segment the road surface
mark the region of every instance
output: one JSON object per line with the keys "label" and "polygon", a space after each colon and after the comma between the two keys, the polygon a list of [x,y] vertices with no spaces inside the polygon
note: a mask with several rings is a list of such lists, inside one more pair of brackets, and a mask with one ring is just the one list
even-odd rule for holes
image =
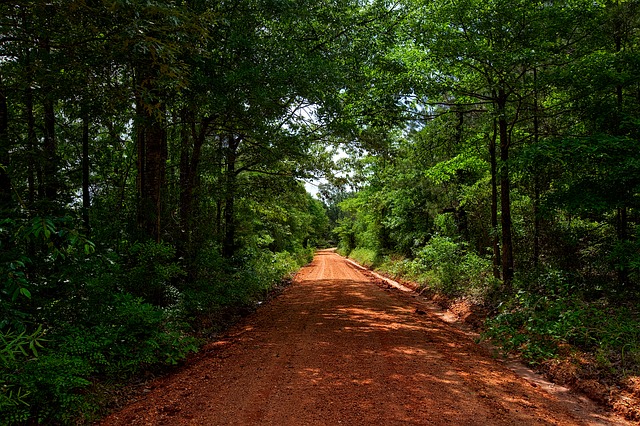
{"label": "road surface", "polygon": [[176,373],[153,382],[141,398],[102,421],[102,426],[131,425],[481,425],[589,425],[628,424],[599,409],[589,401],[562,390],[553,392],[537,378],[523,378],[486,347],[476,344],[471,334],[442,320],[431,306],[416,295],[377,285],[371,277],[331,251],[320,251],[311,264],[300,271],[292,284],[282,294],[234,327],[225,338],[204,348],[201,353]]}

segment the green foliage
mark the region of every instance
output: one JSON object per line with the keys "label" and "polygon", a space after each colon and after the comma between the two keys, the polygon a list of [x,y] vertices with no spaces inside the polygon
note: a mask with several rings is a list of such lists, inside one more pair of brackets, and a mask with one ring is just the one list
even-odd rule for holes
{"label": "green foliage", "polygon": [[505,350],[521,353],[529,362],[536,363],[557,356],[561,345],[569,344],[578,349],[598,354],[601,366],[609,368],[617,364],[618,373],[624,374],[639,370],[638,360],[634,358],[640,351],[640,325],[637,311],[628,307],[611,305],[604,298],[588,303],[575,291],[575,287],[570,278],[557,271],[551,270],[529,279],[534,282],[519,282],[519,286],[529,287],[529,291],[522,288],[510,302],[502,306],[500,313],[488,321],[486,335],[502,345]]}
{"label": "green foliage", "polygon": [[274,253],[262,253],[254,259],[248,265],[248,270],[252,273],[260,277],[261,285],[263,291],[267,291],[275,284],[286,278],[291,278],[292,274],[296,272],[301,266],[309,262],[309,252],[307,249],[306,253],[295,256],[286,251]]}
{"label": "green foliage", "polygon": [[486,168],[486,162],[472,154],[471,155],[464,153],[465,154],[460,154],[448,160],[442,161],[438,163],[425,172],[425,176],[432,180],[437,185],[450,181],[456,177],[461,171],[468,172],[483,172]]}
{"label": "green foliage", "polygon": [[489,260],[481,257],[472,251],[467,249],[465,244],[455,242],[448,237],[434,236],[423,248],[419,249],[413,259],[396,256],[386,256],[379,268],[390,274],[415,281],[428,290],[451,297],[464,297],[480,304],[489,303],[499,283],[491,275],[491,264]]}
{"label": "green foliage", "polygon": [[189,353],[197,349],[196,342],[183,334],[179,324],[172,322],[168,311],[143,302],[142,298],[136,298],[129,294],[115,295],[111,306],[104,306],[104,312],[100,316],[101,322],[86,328],[70,325],[57,335],[61,352],[79,356],[89,359],[96,369],[111,377],[119,376],[130,377],[143,370],[161,364],[175,364]]}
{"label": "green foliage", "polygon": [[[298,182],[288,180],[259,177],[252,176],[250,181],[253,185],[259,181],[263,193],[255,199],[242,199],[239,206],[240,214],[239,226],[241,245],[248,254],[250,250],[258,251],[266,249],[272,252],[288,251],[293,253],[316,246],[326,244],[326,239],[328,232],[328,219],[325,211],[321,203],[310,196]],[[287,187],[287,194],[276,196],[276,192],[280,189],[266,185],[282,185]]]}
{"label": "green foliage", "polygon": [[43,245],[48,253],[54,260],[59,257],[65,257],[70,255],[83,254],[89,254],[95,252],[95,247],[94,243],[88,240],[78,229],[74,227],[74,221],[70,216],[63,217],[35,217],[30,220],[23,223],[15,229],[16,235],[16,240]]}
{"label": "green foliage", "polygon": [[[7,326],[24,328],[22,321],[26,314],[19,308],[39,290],[35,285],[41,277],[39,272],[48,270],[58,263],[72,260],[84,255],[88,255],[94,252],[96,246],[74,227],[71,217],[36,217],[30,220],[5,219],[0,224],[0,234],[4,237],[2,242],[5,246],[0,256],[0,305],[7,314],[0,320],[0,330]],[[29,256],[19,249],[25,246],[31,247]]]}
{"label": "green foliage", "polygon": [[354,196],[342,201],[339,205],[345,214],[343,218],[339,220],[333,232],[337,237],[339,241],[338,246],[342,253],[348,253],[357,248],[365,248],[380,252],[384,247],[383,235],[385,226],[382,222],[382,213],[384,209],[384,201],[374,189],[370,187],[367,191],[363,191]]}
{"label": "green foliage", "polygon": [[[620,271],[627,271],[630,275],[631,282],[640,282],[640,227],[637,227],[633,240],[628,240],[616,241],[613,245],[609,254],[606,259],[613,270]],[[628,291],[630,289],[624,289]]]}
{"label": "green foliage", "polygon": [[0,347],[0,385],[2,389],[0,396],[0,411],[4,419],[8,419],[9,424],[23,422],[31,418],[36,418],[42,421],[49,418],[56,418],[63,421],[69,421],[86,403],[83,396],[76,392],[90,383],[86,378],[92,370],[86,361],[78,358],[55,355],[51,356],[43,345],[44,341],[42,329],[38,328],[34,333],[27,335],[23,332],[19,334],[8,332],[2,334],[2,347]]}
{"label": "green foliage", "polygon": [[9,408],[6,412],[8,418],[33,419],[43,422],[54,419],[62,423],[69,423],[80,413],[90,410],[90,403],[81,392],[91,384],[88,378],[93,369],[86,360],[79,357],[68,356],[50,355],[43,353],[40,357],[21,364],[19,370],[12,378],[15,384],[29,393],[24,405]]}
{"label": "green foliage", "polygon": [[378,253],[374,250],[366,248],[356,248],[347,255],[352,259],[364,266],[369,268],[377,266],[380,262],[380,257]]}
{"label": "green foliage", "polygon": [[20,259],[12,262],[8,262],[5,267],[6,279],[4,287],[4,292],[10,297],[11,301],[16,301],[21,296],[28,298],[30,298],[31,294],[28,288],[29,284],[26,273],[25,272],[29,259],[24,256]]}
{"label": "green foliage", "polygon": [[258,301],[262,300],[276,285],[289,278],[302,266],[310,262],[314,253],[313,248],[299,250],[295,253],[245,250],[242,254],[244,260],[239,264],[235,264],[227,259],[222,258],[217,250],[203,251],[198,260],[198,274],[194,281],[189,283],[182,293],[178,308],[178,315],[183,318],[214,317],[220,312],[229,309],[251,307]]}
{"label": "green foliage", "polygon": [[433,290],[451,296],[471,296],[480,301],[488,292],[492,291],[494,283],[490,277],[490,262],[465,248],[465,244],[457,243],[446,237],[434,236],[427,245],[416,253],[416,258],[407,265],[409,273],[417,277],[424,285]]}
{"label": "green foliage", "polygon": [[[607,351],[633,352],[634,320],[625,321],[614,304],[640,297],[639,168],[638,28],[640,13],[635,2],[539,2],[495,0],[408,2],[223,2],[207,0],[188,2],[128,0],[112,2],[0,2],[4,40],[0,47],[0,278],[0,330],[6,387],[13,421],[72,423],[74,413],[93,411],[85,395],[94,381],[130,377],[144,369],[177,362],[196,347],[185,332],[198,332],[199,324],[227,309],[249,306],[308,260],[313,247],[337,238],[339,252],[411,277],[434,290],[506,307],[495,324],[533,359],[554,352],[548,341],[569,341],[589,349],[601,338]],[[337,189],[321,188],[327,208],[306,194],[300,181],[325,172],[335,144],[342,142],[352,170],[329,174]],[[499,293],[500,254],[512,237],[518,281],[509,292]],[[598,323],[598,332],[583,329],[589,316],[606,312],[626,326],[624,333]],[[35,332],[41,323],[47,341]]]}
{"label": "green foliage", "polygon": [[29,401],[32,390],[29,386],[25,386],[18,380],[14,374],[23,362],[38,356],[38,352],[43,346],[43,332],[41,326],[34,332],[29,335],[25,332],[17,333],[9,331],[0,332],[0,413],[5,414],[10,423],[28,420],[29,414]]}
{"label": "green foliage", "polygon": [[36,331],[28,335],[24,331],[20,333],[10,332],[3,333],[0,337],[2,341],[0,348],[0,360],[4,365],[8,365],[9,362],[14,362],[21,356],[27,357],[31,354],[36,357],[38,356],[38,348],[42,348],[42,338],[43,334],[42,327],[39,327]]}
{"label": "green foliage", "polygon": [[[175,364],[197,348],[197,342],[184,334],[184,327],[173,319],[168,311],[144,302],[141,298],[118,291],[118,284],[150,281],[169,289],[168,281],[180,275],[181,271],[172,260],[176,250],[166,245],[151,243],[135,245],[130,251],[139,257],[132,265],[120,265],[121,258],[114,253],[84,257],[94,251],[83,248],[87,243],[83,237],[73,240],[80,233],[54,228],[55,220],[32,220],[25,232],[16,234],[12,244],[44,242],[43,250],[49,257],[35,267],[26,261],[8,262],[5,269],[8,279],[1,301],[11,308],[0,325],[2,344],[0,348],[2,399],[0,415],[15,422],[36,419],[41,422],[55,421],[67,424],[79,417],[91,418],[99,409],[87,391],[98,378],[105,380],[128,379],[144,370],[167,364]],[[47,325],[45,340],[42,326],[29,335],[24,329],[34,320]],[[9,332],[11,324],[23,332]],[[31,291],[15,291],[28,286]],[[32,314],[30,308],[34,305],[39,307]],[[39,277],[46,275],[51,284]]]}
{"label": "green foliage", "polygon": [[185,276],[185,272],[175,259],[176,249],[172,246],[164,242],[158,243],[149,241],[142,243],[135,243],[129,249],[128,255],[132,263],[127,269],[123,277],[125,288],[130,293],[141,297],[146,301],[153,304],[164,306],[176,303],[177,291],[172,284],[177,277]]}
{"label": "green foliage", "polygon": [[198,346],[196,340],[185,335],[165,311],[130,295],[114,295],[113,300],[102,300],[99,312],[93,312],[93,324],[85,321],[76,325],[71,324],[51,330],[47,335],[46,343],[41,339],[42,332],[38,331],[29,336],[23,334],[2,336],[6,346],[0,357],[4,367],[1,379],[4,391],[0,412],[7,418],[20,419],[37,418],[42,421],[55,419],[66,424],[79,416],[92,417],[99,408],[86,392],[95,379],[121,380],[131,378],[145,370],[167,364],[172,365],[184,359],[188,353],[196,351]]}
{"label": "green foliage", "polygon": [[636,206],[637,201],[635,195],[640,189],[640,157],[636,148],[638,140],[627,137],[616,137],[605,134],[577,139],[551,139],[542,144],[530,147],[524,151],[520,160],[529,163],[534,162],[544,165],[547,174],[555,177],[553,188],[546,197],[547,208],[562,207],[573,213],[585,216],[605,213],[622,206]]}

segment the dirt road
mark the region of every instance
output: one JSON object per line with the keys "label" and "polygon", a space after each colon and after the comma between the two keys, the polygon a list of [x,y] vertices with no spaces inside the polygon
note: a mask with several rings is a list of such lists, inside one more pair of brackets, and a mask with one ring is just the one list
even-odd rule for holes
{"label": "dirt road", "polygon": [[310,266],[303,269],[284,293],[231,330],[226,338],[205,348],[199,356],[178,372],[155,382],[144,397],[103,421],[103,425],[480,425],[555,425],[626,424],[567,392],[548,393],[540,382],[523,379],[483,347],[475,344],[470,334],[441,320],[430,306],[415,295],[379,287],[367,276],[334,253],[321,251]]}

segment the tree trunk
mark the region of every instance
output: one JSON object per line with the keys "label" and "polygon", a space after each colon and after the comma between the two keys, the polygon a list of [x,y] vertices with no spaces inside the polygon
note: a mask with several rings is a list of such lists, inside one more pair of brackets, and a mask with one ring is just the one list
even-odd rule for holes
{"label": "tree trunk", "polygon": [[[224,231],[223,218],[223,195],[224,191],[221,191],[216,198],[216,212],[215,233],[217,241],[222,242],[224,238],[223,235]],[[215,160],[216,180],[220,182],[223,181],[225,157],[224,153],[223,138],[222,136],[217,136],[217,147]]]}
{"label": "tree trunk", "polygon": [[25,114],[27,122],[27,185],[28,189],[27,196],[28,207],[33,208],[36,197],[36,174],[40,164],[40,156],[36,155],[37,145],[37,141],[32,84],[33,82],[33,69],[31,63],[31,50],[25,51],[25,67],[27,74],[27,80],[25,83]]}
{"label": "tree trunk", "polygon": [[510,196],[509,157],[509,151],[510,145],[508,124],[506,118],[506,110],[507,96],[502,88],[498,95],[498,107],[499,115],[498,122],[500,138],[500,193],[501,215],[502,241],[502,267],[503,283],[509,291],[511,288],[514,275],[514,267],[512,237],[512,226]]}
{"label": "tree trunk", "polygon": [[210,121],[206,119],[201,123],[199,132],[197,131],[195,123],[187,111],[183,111],[182,117],[183,125],[181,133],[181,141],[182,139],[180,166],[180,221],[181,231],[184,237],[183,240],[182,255],[186,257],[190,256],[192,235],[193,199],[194,192],[198,184],[197,179],[202,149]]}
{"label": "tree trunk", "polygon": [[225,179],[226,187],[224,205],[224,232],[222,250],[223,257],[230,258],[235,254],[235,236],[236,230],[235,215],[236,177],[237,179],[236,169],[237,151],[240,141],[240,137],[229,136],[228,148],[226,154],[226,168]]}
{"label": "tree trunk", "polygon": [[83,117],[82,136],[82,215],[85,231],[89,236],[91,232],[89,212],[91,205],[89,185],[90,185],[90,169],[89,146],[89,119],[86,115]]}
{"label": "tree trunk", "polygon": [[[540,186],[539,169],[536,164],[534,164],[533,191],[533,214],[534,218],[533,243],[533,262],[534,268],[538,268],[540,257],[540,214],[539,210],[540,202]],[[537,87],[537,69],[533,68],[534,90],[534,104],[533,119],[534,145],[538,145],[539,139],[538,92]]]}
{"label": "tree trunk", "polygon": [[44,189],[43,194],[46,199],[50,201],[55,201],[58,196],[57,173],[58,173],[57,160],[57,149],[55,135],[55,125],[54,104],[52,99],[45,99],[43,106],[44,108],[44,141],[43,148],[44,158],[43,177]]}
{"label": "tree trunk", "polygon": [[179,174],[180,196],[180,232],[181,234],[179,248],[180,255],[187,258],[190,251],[191,241],[191,223],[192,195],[191,176],[192,172],[191,168],[191,140],[187,122],[188,113],[184,110],[182,114],[181,139],[181,149]]}
{"label": "tree trunk", "polygon": [[0,80],[0,211],[6,211],[12,208],[12,202],[11,183],[7,167],[9,166],[10,159],[9,150],[8,125],[9,121],[8,116],[8,108],[7,101],[2,80]]}
{"label": "tree trunk", "polygon": [[[55,117],[53,91],[52,87],[48,85],[44,87],[43,111],[44,113],[44,132],[43,151],[44,155],[43,180],[43,197],[49,201],[56,201],[59,192],[58,183],[58,170],[57,145],[55,135]],[[50,52],[49,41],[45,39],[44,44],[44,53],[48,56]]]}
{"label": "tree trunk", "polygon": [[540,187],[540,179],[537,173],[534,177],[533,211],[534,219],[533,242],[533,264],[534,268],[538,268],[540,263],[541,248],[540,239],[540,229],[541,225],[540,212],[540,198],[541,194]]}
{"label": "tree trunk", "polygon": [[220,199],[216,200],[216,210],[215,231],[215,235],[217,236],[218,240],[219,242],[220,240],[220,236],[222,233],[222,213],[223,209],[222,207],[222,203]]}
{"label": "tree trunk", "polygon": [[499,236],[498,221],[498,199],[497,176],[497,157],[496,153],[497,125],[495,118],[493,124],[493,133],[489,145],[491,176],[491,224],[493,245],[493,254],[492,258],[493,264],[493,274],[496,279],[500,279],[501,277],[500,271],[501,261]]}
{"label": "tree trunk", "polygon": [[138,95],[136,110],[138,118],[137,144],[138,150],[138,225],[147,237],[159,242],[162,235],[162,196],[164,191],[166,168],[166,163],[168,155],[166,132],[163,124],[165,111],[163,106],[148,108],[152,105],[158,105],[153,102],[145,104]]}
{"label": "tree trunk", "polygon": [[[624,136],[623,121],[624,108],[623,86],[619,83],[616,87],[616,103],[617,107],[614,134],[621,137]],[[630,239],[627,231],[628,225],[627,206],[622,206],[617,209],[616,222],[616,228],[618,240],[624,243]],[[618,270],[618,284],[622,289],[629,283],[629,271],[627,265],[621,263]],[[617,21],[614,33],[615,49],[617,54],[623,51],[622,37],[622,30],[621,26]],[[616,72],[621,73],[619,69]]]}

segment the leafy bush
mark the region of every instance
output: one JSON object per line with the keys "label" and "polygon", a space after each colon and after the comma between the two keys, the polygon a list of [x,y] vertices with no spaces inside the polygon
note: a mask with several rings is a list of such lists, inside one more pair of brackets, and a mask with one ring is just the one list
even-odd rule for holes
{"label": "leafy bush", "polygon": [[[640,227],[637,227],[633,240],[619,240],[614,243],[610,253],[607,257],[612,269],[616,271],[626,271],[632,283],[636,283],[640,282]],[[633,291],[637,292],[637,286],[625,282],[627,288],[619,288],[618,290],[629,295],[633,295]]]}
{"label": "leafy bush", "polygon": [[241,259],[238,263],[222,258],[217,250],[213,249],[202,253],[198,259],[198,273],[196,279],[188,285],[182,293],[180,308],[183,316],[190,318],[198,316],[214,314],[222,308],[247,306],[264,297],[276,284],[289,277],[303,265],[312,261],[314,249],[301,249],[294,253],[290,253],[286,251],[276,253],[266,250],[245,250],[238,255]]}
{"label": "leafy bush", "polygon": [[339,246],[336,251],[338,254],[344,257],[348,257],[350,254],[352,250],[353,249],[348,249],[344,247]]}
{"label": "leafy bush", "polygon": [[405,276],[434,291],[454,297],[461,296],[469,296],[475,298],[480,302],[496,285],[495,279],[492,278],[490,261],[481,257],[474,252],[466,249],[466,244],[456,242],[449,237],[435,236],[422,248],[417,250],[415,258],[411,260],[402,258],[398,259],[386,259],[382,269],[395,275]]}
{"label": "leafy bush", "polygon": [[519,352],[530,362],[535,363],[556,356],[561,345],[568,344],[582,350],[599,354],[602,364],[615,364],[624,369],[637,370],[639,366],[636,358],[640,351],[640,324],[638,320],[638,313],[627,307],[612,307],[603,299],[588,303],[574,291],[574,285],[565,275],[555,270],[540,274],[535,283],[518,281],[520,289],[512,300],[504,305],[497,316],[487,321],[486,336],[495,340],[507,351]]}
{"label": "leafy bush", "polygon": [[129,294],[115,294],[111,300],[104,300],[99,312],[94,312],[77,325],[63,324],[51,330],[43,342],[41,331],[29,335],[4,333],[0,347],[0,361],[2,365],[0,376],[0,416],[16,422],[28,419],[51,420],[67,423],[80,415],[90,417],[99,409],[85,392],[97,378],[112,380],[128,379],[147,369],[166,364],[175,364],[197,349],[196,340],[183,334],[179,328],[169,320],[165,311]]}
{"label": "leafy bush", "polygon": [[259,278],[260,283],[259,286],[262,291],[267,291],[275,284],[279,282],[283,279],[291,276],[302,264],[306,263],[303,257],[298,257],[286,251],[276,253],[264,252],[254,258],[248,265],[248,270]]}
{"label": "leafy bush", "polygon": [[[41,269],[31,273],[28,281],[19,284],[30,292],[14,291],[11,282],[3,288],[2,300],[12,299],[9,293],[15,294],[13,321],[4,321],[0,326],[0,419],[10,419],[11,423],[27,421],[70,423],[81,417],[92,418],[99,408],[88,390],[96,380],[127,380],[144,370],[167,364],[174,364],[197,349],[196,340],[183,334],[183,327],[171,316],[170,311],[147,303],[142,298],[126,292],[136,283],[139,292],[145,292],[147,284],[171,288],[168,281],[180,272],[170,258],[174,253],[172,248],[154,243],[137,246],[138,259],[130,265],[123,265],[120,257],[111,251],[88,257],[80,256],[85,251],[64,250],[51,265],[38,265]],[[27,276],[18,273],[23,269],[20,263],[13,269],[7,264],[8,277],[21,280]],[[32,327],[34,322],[44,325],[33,333],[8,331],[10,326],[19,331]],[[144,270],[154,259],[158,260],[152,269]],[[38,278],[39,274],[46,275],[45,279]]]}
{"label": "leafy bush", "polygon": [[177,303],[176,292],[171,284],[173,279],[187,274],[175,260],[176,251],[174,247],[166,243],[158,243],[151,241],[136,243],[129,248],[129,258],[136,260],[127,268],[124,282],[128,292],[141,297],[147,302],[162,306],[166,306]]}
{"label": "leafy bush", "polygon": [[458,273],[459,265],[462,255],[460,245],[447,237],[433,236],[425,247],[417,251],[412,267],[415,272],[432,272],[428,275],[436,279],[427,283],[430,287],[448,294],[454,294],[458,292],[460,278]]}
{"label": "leafy bush", "polygon": [[27,420],[29,416],[29,405],[28,400],[32,390],[23,386],[18,379],[16,380],[15,372],[19,370],[22,363],[30,358],[38,356],[38,349],[42,347],[41,339],[43,330],[39,327],[36,331],[29,335],[25,332],[17,333],[9,331],[0,332],[0,413],[6,418],[8,423],[23,421]]}
{"label": "leafy bush", "polygon": [[22,419],[37,419],[38,423],[54,420],[67,425],[81,413],[88,413],[96,409],[85,396],[83,391],[91,384],[90,377],[93,370],[88,360],[78,356],[65,356],[44,350],[42,355],[37,358],[29,360],[21,365],[14,379],[22,389],[28,391],[28,397],[24,398],[28,405],[19,407],[14,411],[8,410],[8,417],[16,417]]}
{"label": "leafy bush", "polygon": [[170,321],[166,311],[143,301],[129,294],[121,294],[114,297],[113,304],[104,310],[101,322],[91,325],[85,328],[72,326],[62,331],[58,341],[62,342],[59,348],[60,352],[79,355],[89,359],[99,373],[114,377],[129,377],[152,366],[162,364],[175,364],[189,353],[197,350],[196,341],[184,335],[178,324]]}
{"label": "leafy bush", "polygon": [[0,415],[9,424],[24,422],[30,419],[36,419],[40,422],[46,419],[55,419],[67,422],[81,409],[86,405],[83,396],[76,391],[89,385],[87,378],[92,371],[88,361],[78,357],[61,356],[57,354],[52,354],[43,348],[42,328],[40,326],[33,334],[4,332],[0,334]]}

